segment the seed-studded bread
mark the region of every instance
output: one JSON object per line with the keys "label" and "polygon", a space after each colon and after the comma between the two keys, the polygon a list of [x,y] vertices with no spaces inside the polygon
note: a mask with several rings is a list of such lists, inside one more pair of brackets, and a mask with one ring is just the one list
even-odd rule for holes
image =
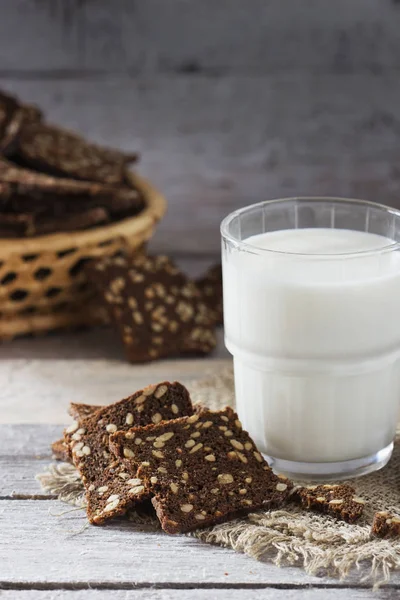
{"label": "seed-studded bread", "polygon": [[[86,404],[74,403],[70,403],[68,412],[72,416],[74,420],[79,421],[99,410],[104,407],[102,406],[90,405]],[[64,438],[53,442],[51,446],[53,453],[55,459],[65,462],[72,462],[71,458],[71,454],[69,450],[69,446],[65,442]]]}
{"label": "seed-studded bread", "polygon": [[146,491],[154,496],[152,500],[163,529],[169,533],[184,532],[230,519],[239,513],[280,504],[286,499],[292,486],[287,478],[274,475],[247,432],[243,430],[237,415],[230,407],[218,412],[207,411],[151,427],[133,428],[127,432],[117,432],[110,437],[110,449],[134,472],[137,468],[137,475]]}
{"label": "seed-studded bread", "polygon": [[147,497],[144,487],[136,475],[135,471],[130,471],[109,452],[109,435],[118,430],[126,431],[134,425],[142,426],[151,423],[158,423],[178,416],[191,415],[193,410],[188,391],[179,383],[164,382],[146,388],[121,401],[97,411],[92,415],[74,424],[65,430],[65,439],[72,451],[72,459],[80,474],[86,490],[88,519],[92,523],[99,524],[110,518],[123,514],[133,504]]}
{"label": "seed-studded bread", "polygon": [[365,501],[361,498],[357,496],[354,488],[347,484],[325,484],[323,485],[312,485],[295,489],[293,497],[299,501],[304,508],[310,509],[329,514],[345,521],[352,523],[359,519],[363,512]]}
{"label": "seed-studded bread", "polygon": [[52,125],[41,123],[32,123],[22,127],[18,137],[17,157],[28,166],[37,170],[57,176],[114,184],[123,184],[126,179],[126,167],[131,162],[137,160],[137,154],[128,153],[101,147],[95,144],[87,142],[84,138],[70,131]]}
{"label": "seed-studded bread", "polygon": [[395,516],[387,511],[380,511],[375,514],[372,526],[371,533],[376,536],[381,538],[392,537],[396,537],[400,536],[400,518]]}
{"label": "seed-studded bread", "polygon": [[189,353],[207,354],[214,349],[216,342],[213,318],[198,289],[175,265],[171,260],[164,256],[151,256],[139,255],[130,259],[122,257],[107,258],[92,262],[87,265],[88,278],[96,285],[112,320],[118,329],[124,344],[128,359],[132,362],[143,362],[163,357]]}
{"label": "seed-studded bread", "polygon": [[223,297],[222,274],[222,266],[219,264],[212,267],[200,278],[195,282],[203,295],[203,299],[213,313],[216,325],[223,325]]}
{"label": "seed-studded bread", "polygon": [[48,216],[57,217],[95,208],[105,208],[111,216],[135,215],[144,207],[143,199],[137,190],[126,186],[116,186],[94,182],[80,181],[56,177],[33,171],[10,162],[4,158],[0,158],[0,211],[5,212],[38,214]]}

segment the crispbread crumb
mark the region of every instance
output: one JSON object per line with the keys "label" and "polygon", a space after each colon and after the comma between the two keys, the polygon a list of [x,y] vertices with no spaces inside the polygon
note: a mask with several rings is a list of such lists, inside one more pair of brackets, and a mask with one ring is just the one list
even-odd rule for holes
{"label": "crispbread crumb", "polygon": [[384,538],[389,537],[395,537],[400,536],[400,518],[387,511],[381,511],[376,513],[375,513],[371,531],[372,534],[378,537]]}
{"label": "crispbread crumb", "polygon": [[345,521],[352,523],[359,519],[363,512],[365,504],[365,500],[357,496],[355,489],[347,484],[326,484],[322,485],[314,485],[298,488],[292,496],[298,499],[304,508],[310,509],[329,514]]}

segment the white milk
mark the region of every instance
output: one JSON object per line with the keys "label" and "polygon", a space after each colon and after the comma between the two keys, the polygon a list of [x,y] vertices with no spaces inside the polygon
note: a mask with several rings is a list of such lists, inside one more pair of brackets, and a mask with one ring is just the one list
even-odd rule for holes
{"label": "white milk", "polygon": [[[224,250],[224,309],[226,344],[234,358],[236,397],[238,412],[245,428],[249,430],[262,451],[273,457],[291,461],[318,462],[342,461],[366,457],[388,446],[393,440],[398,414],[400,394],[400,251],[391,251],[373,255],[366,252],[393,245],[393,241],[377,235],[347,230],[323,229],[298,229],[266,233],[248,238],[245,243],[276,252]],[[361,251],[365,254],[340,257],[333,254]],[[322,254],[331,256],[308,256]]]}

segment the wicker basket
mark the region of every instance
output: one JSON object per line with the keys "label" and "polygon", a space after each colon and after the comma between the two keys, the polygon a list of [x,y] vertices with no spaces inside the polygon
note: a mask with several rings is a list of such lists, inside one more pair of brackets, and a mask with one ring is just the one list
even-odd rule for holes
{"label": "wicker basket", "polygon": [[156,224],[163,216],[166,208],[165,199],[146,181],[134,174],[129,174],[132,184],[140,190],[146,199],[146,207],[139,215],[111,224],[83,231],[53,234],[27,239],[0,239],[0,340],[8,339],[21,334],[45,332],[54,329],[95,323],[102,319],[101,313],[91,304],[92,292],[86,280],[82,267],[84,262],[88,258],[115,254],[123,248],[133,251],[151,238]]}

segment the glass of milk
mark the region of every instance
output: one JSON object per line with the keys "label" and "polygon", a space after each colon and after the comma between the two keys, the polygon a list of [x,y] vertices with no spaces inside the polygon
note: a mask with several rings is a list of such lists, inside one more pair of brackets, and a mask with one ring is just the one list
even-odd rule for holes
{"label": "glass of milk", "polygon": [[400,211],[369,202],[334,198],[294,198],[263,202],[232,213],[221,224],[224,300],[225,342],[234,359],[236,404],[241,420],[274,469],[297,478],[338,479],[361,475],[382,468],[391,457],[400,401]]}

